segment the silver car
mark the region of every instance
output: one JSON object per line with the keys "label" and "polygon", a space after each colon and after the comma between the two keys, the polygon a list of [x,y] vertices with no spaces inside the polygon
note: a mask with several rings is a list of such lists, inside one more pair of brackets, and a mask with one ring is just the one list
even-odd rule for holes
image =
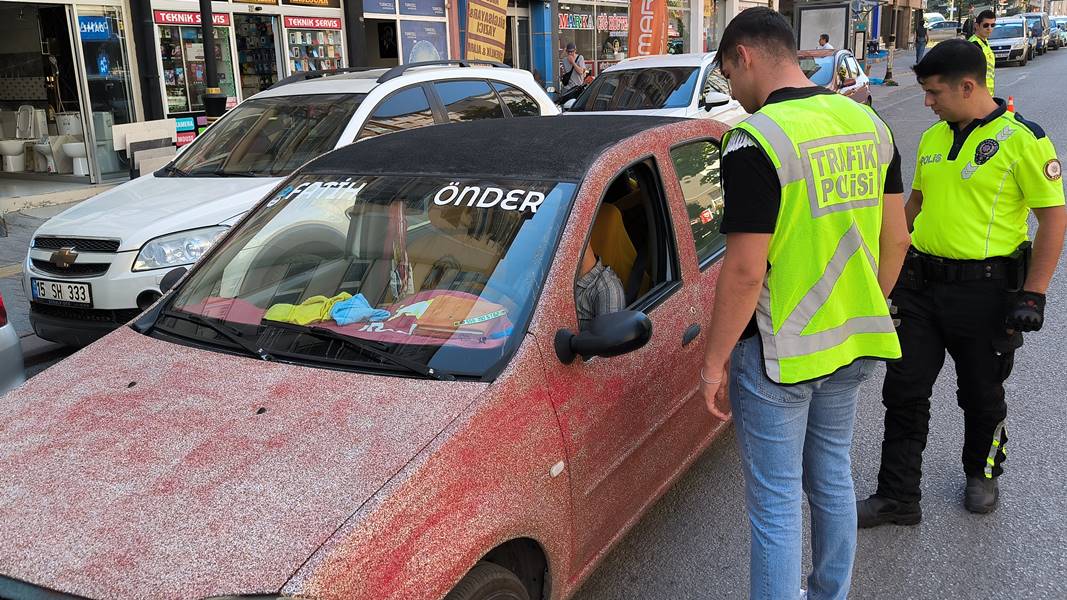
{"label": "silver car", "polygon": [[4,305],[2,295],[0,295],[0,397],[11,389],[20,385],[25,381],[25,374],[22,353],[19,338],[13,326],[8,322],[6,309]]}
{"label": "silver car", "polygon": [[927,28],[928,44],[931,46],[939,42],[955,38],[959,35],[960,23],[956,21],[945,20],[932,24]]}

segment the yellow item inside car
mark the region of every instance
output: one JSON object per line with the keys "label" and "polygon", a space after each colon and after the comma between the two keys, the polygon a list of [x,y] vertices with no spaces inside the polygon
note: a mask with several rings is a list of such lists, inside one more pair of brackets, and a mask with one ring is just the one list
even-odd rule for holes
{"label": "yellow item inside car", "polygon": [[322,295],[318,295],[308,298],[298,305],[282,303],[270,307],[266,312],[263,318],[269,320],[290,323],[304,326],[330,319],[330,310],[334,304],[350,299],[352,295],[345,292],[329,298]]}

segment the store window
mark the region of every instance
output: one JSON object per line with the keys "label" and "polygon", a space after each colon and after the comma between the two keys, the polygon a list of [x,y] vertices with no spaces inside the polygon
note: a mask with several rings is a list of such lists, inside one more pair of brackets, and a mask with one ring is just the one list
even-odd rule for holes
{"label": "store window", "polygon": [[691,46],[690,22],[691,14],[689,0],[668,0],[668,31],[667,54],[681,54],[690,52]]}
{"label": "store window", "polygon": [[577,54],[584,58],[587,68],[591,68],[593,76],[599,72],[595,69],[597,57],[594,6],[590,4],[584,4],[572,3],[566,4],[560,3],[558,17],[559,27],[559,56],[562,69],[564,49],[570,42],[575,44]]}
{"label": "store window", "polygon": [[279,80],[279,68],[277,41],[278,24],[277,17],[270,16],[235,14],[233,16],[240,74],[241,98],[248,98],[259,92],[267,89]]}
{"label": "store window", "polygon": [[[93,130],[95,134],[93,153],[88,155],[88,147],[79,148],[78,155],[95,157],[98,172],[101,179],[128,174],[128,169],[114,149],[112,128],[116,124],[130,123],[134,120],[129,59],[120,8],[103,6],[95,7],[84,6],[79,8],[79,29],[85,65]],[[86,141],[80,122],[76,122],[78,133],[69,139],[76,143]],[[83,175],[83,161],[72,166],[73,173]],[[57,115],[57,126],[66,126],[66,122]]]}
{"label": "store window", "polygon": [[[162,25],[158,27],[165,93],[168,113],[200,111],[204,109],[202,99],[206,86],[206,77],[204,57],[204,45],[199,24],[199,15],[195,13],[178,13],[154,11],[158,24],[162,18],[164,23],[183,22],[189,25]],[[215,59],[220,88],[227,97],[236,100],[237,92],[233,75],[234,71],[230,37],[230,14],[216,14],[214,31],[215,41]]]}
{"label": "store window", "polygon": [[337,69],[345,66],[343,54],[343,38],[341,28],[341,19],[333,18],[314,18],[286,16],[284,20],[287,35],[289,68],[290,72]]}
{"label": "store window", "polygon": [[434,83],[434,87],[446,110],[450,122],[470,121],[491,118],[504,118],[503,109],[494,92],[486,81],[478,80],[460,80]]}
{"label": "store window", "polygon": [[426,94],[421,86],[415,86],[400,91],[394,94],[381,103],[375,110],[364,126],[359,137],[363,138],[376,136],[406,129],[411,129],[435,124],[434,119]]}
{"label": "store window", "polygon": [[446,16],[445,0],[363,0],[368,62],[369,66],[385,66],[445,59],[449,58],[448,30]]}
{"label": "store window", "polygon": [[719,232],[723,216],[724,206],[723,194],[720,182],[720,151],[718,146],[710,141],[701,141],[683,145],[672,149],[670,153],[686,204],[688,217],[692,230],[698,260],[702,267],[711,263],[711,259],[719,255],[725,247],[725,236]]}

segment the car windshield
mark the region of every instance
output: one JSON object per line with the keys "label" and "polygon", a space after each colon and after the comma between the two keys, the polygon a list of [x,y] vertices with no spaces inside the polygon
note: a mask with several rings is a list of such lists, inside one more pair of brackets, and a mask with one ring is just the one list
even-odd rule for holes
{"label": "car windshield", "polygon": [[826,86],[830,86],[833,74],[834,55],[814,58],[810,57],[804,57],[800,59],[800,66],[804,73],[815,85]]}
{"label": "car windshield", "polygon": [[167,170],[171,175],[194,176],[285,176],[309,160],[332,149],[366,94],[316,94],[281,97],[254,98],[240,104],[210,128],[176,159]]}
{"label": "car windshield", "polygon": [[[210,254],[178,289],[152,330],[178,341],[188,340],[208,348],[235,349],[219,332],[195,322],[205,318],[261,348],[272,357],[317,366],[389,373],[396,371],[395,356],[456,377],[491,378],[501,369],[522,338],[535,306],[577,184],[500,178],[461,180],[455,178],[408,176],[362,176],[348,173],[335,175],[299,174],[288,180]],[[357,343],[339,342],[336,333]]]}
{"label": "car windshield", "polygon": [[1021,24],[1007,24],[1003,25],[997,25],[990,34],[990,39],[1002,39],[1023,37],[1023,29]]}
{"label": "car windshield", "polygon": [[699,73],[699,67],[653,67],[641,69],[629,69],[602,73],[577,100],[571,110],[576,111],[611,111],[683,108],[691,104]]}

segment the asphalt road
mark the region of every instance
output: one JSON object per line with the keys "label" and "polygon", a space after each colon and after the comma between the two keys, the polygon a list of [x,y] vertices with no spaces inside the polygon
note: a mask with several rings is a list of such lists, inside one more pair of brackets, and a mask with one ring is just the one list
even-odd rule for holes
{"label": "asphalt road", "polygon": [[[1001,506],[987,517],[970,514],[962,506],[964,479],[961,468],[962,414],[955,401],[955,371],[949,358],[934,393],[930,440],[924,455],[923,522],[917,527],[886,527],[860,532],[851,598],[865,599],[1067,599],[1067,384],[1064,377],[1067,359],[1067,270],[1062,259],[1059,272],[1049,291],[1045,329],[1029,337],[1017,356],[1015,370],[1008,384],[1010,455],[1001,484]],[[742,474],[732,432],[716,443],[608,556],[575,597],[579,600],[743,598],[747,596],[749,531],[743,505]],[[1067,76],[1067,49],[1048,53],[1022,68],[1009,67],[996,70],[997,96],[1013,95],[1019,113],[1042,126],[1055,143],[1060,156],[1067,159],[1067,113],[1063,110]],[[937,119],[923,104],[923,97],[903,60],[893,66],[900,88],[876,88],[874,106],[891,125],[904,162],[905,188],[910,187],[919,135]],[[880,396],[880,374],[862,387],[852,456],[857,495],[863,499],[875,491],[884,413]]]}
{"label": "asphalt road", "polygon": [[[1062,270],[1049,291],[1045,330],[1030,336],[1018,355],[1015,372],[1008,382],[1010,453],[1002,483],[1001,507],[989,516],[975,516],[962,509],[963,477],[959,462],[963,417],[955,402],[954,371],[949,359],[935,392],[930,441],[924,456],[924,520],[918,527],[889,527],[860,532],[852,598],[881,599],[1067,598],[1067,437],[1067,346],[1058,342],[1067,338],[1067,276]],[[748,525],[743,506],[742,477],[732,431],[716,442],[612,551],[575,597],[580,600],[744,598],[747,588]],[[1062,107],[1067,78],[1067,49],[1038,58],[1026,67],[997,69],[997,95],[1013,95],[1019,113],[1043,126],[1055,143],[1061,157],[1067,157],[1067,116]],[[910,184],[919,134],[936,119],[923,105],[921,92],[907,69],[910,59],[895,64],[895,76],[902,86],[875,88],[875,106],[892,127],[904,162],[905,184]],[[874,491],[882,429],[879,374],[862,388],[853,455],[857,494],[863,498]],[[9,220],[12,237],[0,241],[2,263],[19,262],[25,251],[16,237],[29,235],[39,219],[14,214]],[[18,329],[28,333],[25,301],[16,277],[3,277],[0,286]],[[54,359],[32,367],[31,375],[54,363]]]}

